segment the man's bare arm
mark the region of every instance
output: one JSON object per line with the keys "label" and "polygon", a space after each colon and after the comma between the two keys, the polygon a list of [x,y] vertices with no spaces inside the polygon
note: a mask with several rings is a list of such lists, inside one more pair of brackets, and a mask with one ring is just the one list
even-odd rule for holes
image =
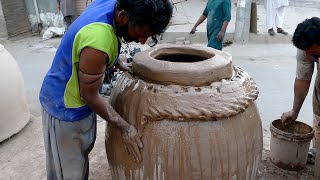
{"label": "man's bare arm", "polygon": [[201,15],[198,20],[195,24],[194,26],[190,32],[190,34],[194,34],[196,31],[196,29],[207,17],[203,15]]}
{"label": "man's bare arm", "polygon": [[142,143],[137,133],[136,129],[132,126],[120,116],[104,98],[99,94],[99,90],[103,83],[104,77],[104,73],[106,69],[106,63],[108,63],[108,58],[107,54],[95,49],[91,48],[84,48],[81,53],[80,58],[78,75],[80,88],[80,92],[81,96],[88,106],[101,117],[107,121],[116,125],[121,131],[126,145],[130,152],[134,157],[137,162],[141,161],[141,156],[139,148],[142,148]]}
{"label": "man's bare arm", "polygon": [[309,88],[310,86],[311,80],[301,80],[297,79],[295,80],[294,89],[294,97],[293,110],[298,113],[299,113],[303,103],[308,93]]}
{"label": "man's bare arm", "polygon": [[222,40],[225,35],[226,30],[229,23],[229,21],[225,21],[224,20],[223,25],[220,31],[217,36],[217,39]]}
{"label": "man's bare arm", "polygon": [[99,90],[103,83],[104,77],[104,73],[106,69],[106,61],[109,57],[102,52],[91,48],[84,48],[81,53],[79,66],[79,70],[78,77],[79,75],[80,92],[81,96],[84,100],[92,109],[95,112],[104,119],[110,122],[115,124],[122,129],[128,128],[129,124],[124,120],[119,118],[119,116],[107,101],[99,94]]}
{"label": "man's bare arm", "polygon": [[281,116],[281,119],[285,126],[289,124],[297,119],[298,115],[306,97],[307,96],[311,81],[312,80],[302,80],[296,79],[294,85],[294,98],[292,110],[285,113]]}

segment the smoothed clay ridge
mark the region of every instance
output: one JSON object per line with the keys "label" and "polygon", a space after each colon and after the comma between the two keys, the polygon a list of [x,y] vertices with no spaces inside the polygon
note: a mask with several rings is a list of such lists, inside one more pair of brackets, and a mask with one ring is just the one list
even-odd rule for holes
{"label": "smoothed clay ridge", "polygon": [[[111,96],[110,102],[116,106],[115,102],[123,105],[120,111],[127,111],[125,112],[118,112],[122,114],[128,114],[135,109],[140,110],[137,113],[137,119],[143,119],[143,125],[146,121],[151,120],[155,121],[164,119],[185,121],[192,120],[215,120],[218,118],[223,118],[232,116],[244,111],[249,105],[253,101],[257,98],[258,94],[257,86],[251,77],[245,71],[238,67],[234,66],[234,71],[233,76],[229,79],[211,83],[209,86],[197,87],[174,85],[161,85],[150,83],[133,76],[128,73],[124,73],[118,80],[114,90],[115,95],[121,92],[122,96],[120,97]],[[133,119],[129,115],[128,118]],[[120,102],[125,102],[126,99],[126,103],[120,103]]]}

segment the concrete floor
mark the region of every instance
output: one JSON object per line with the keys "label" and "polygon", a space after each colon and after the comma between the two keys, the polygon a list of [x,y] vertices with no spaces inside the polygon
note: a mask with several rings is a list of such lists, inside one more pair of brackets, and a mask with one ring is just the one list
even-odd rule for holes
{"label": "concrete floor", "polygon": [[[20,66],[22,73],[24,77],[27,96],[32,116],[29,124],[21,132],[4,142],[0,143],[0,179],[45,179],[45,166],[44,151],[41,126],[40,107],[38,100],[38,96],[41,83],[44,76],[50,66],[56,50],[61,39],[59,38],[43,41],[37,37],[33,37],[20,40],[12,41],[4,41],[0,42],[15,58]],[[268,153],[270,137],[269,128],[269,124],[275,119],[279,118],[282,113],[291,109],[293,98],[293,84],[295,76],[295,48],[290,44],[256,44],[238,45],[234,44],[224,49],[233,55],[233,63],[245,69],[254,79],[258,85],[260,93],[257,102],[262,119],[264,138],[264,157],[259,171],[260,179],[312,179],[312,165],[305,170],[299,173],[283,171],[273,167],[268,160]],[[94,148],[90,156],[91,167],[90,168],[90,179],[111,179],[104,148],[104,130],[105,124],[102,120],[98,120],[98,137]],[[302,109],[299,119],[312,126],[312,113],[311,98],[312,92],[310,92]]]}

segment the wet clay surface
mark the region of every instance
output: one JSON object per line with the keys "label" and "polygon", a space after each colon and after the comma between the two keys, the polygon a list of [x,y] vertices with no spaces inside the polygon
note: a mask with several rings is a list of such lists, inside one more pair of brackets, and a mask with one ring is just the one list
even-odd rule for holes
{"label": "wet clay surface", "polygon": [[[131,124],[136,127],[142,139],[144,146],[141,150],[143,161],[139,164],[135,163],[132,158],[127,152],[121,140],[119,130],[110,124],[106,132],[106,148],[113,178],[120,179],[255,179],[257,175],[257,170],[262,151],[262,135],[261,120],[254,101],[258,95],[258,90],[254,81],[244,70],[238,67],[233,67],[228,55],[218,51],[201,51],[190,46],[189,50],[194,51],[190,57],[194,60],[194,52],[200,52],[211,55],[215,54],[212,59],[191,63],[195,71],[189,71],[188,63],[177,63],[155,60],[149,56],[149,60],[140,59],[137,57],[148,58],[149,52],[158,54],[153,57],[162,57],[174,61],[169,58],[181,58],[176,61],[188,60],[187,56],[182,56],[178,50],[177,55],[173,56],[170,51],[152,50],[136,56],[133,62],[133,75],[127,72],[121,75],[117,81],[110,98],[110,103],[119,114]],[[187,74],[197,78],[196,72],[202,77],[209,75],[201,68],[205,68],[217,78],[211,80],[205,79],[205,85],[189,86],[180,83]],[[170,72],[175,73],[176,82],[168,85],[163,72],[154,77],[153,70],[165,70],[164,66],[168,68]],[[152,69],[147,78],[144,70]],[[197,79],[193,78],[188,81],[197,83]],[[185,50],[185,45],[181,51]]]}
{"label": "wet clay surface", "polygon": [[311,131],[313,131],[311,127],[303,123],[296,121],[295,121],[287,126],[283,126],[283,125],[280,120],[277,120],[272,123],[274,127],[275,127],[280,130],[285,132],[298,135],[299,134],[308,134],[313,132]]}
{"label": "wet clay surface", "polygon": [[[223,80],[216,82],[214,82],[208,86],[196,87],[173,85],[161,85],[147,82],[128,73],[124,73],[119,79],[113,92],[113,94],[118,96],[111,97],[111,104],[120,111],[118,113],[122,114],[129,119],[141,119],[143,123],[148,120],[152,120],[154,121],[163,119],[180,120],[186,121],[194,119],[201,120],[213,120],[217,118],[230,117],[244,111],[249,105],[253,101],[258,97],[258,91],[253,79],[248,76],[248,74],[238,67],[234,67],[234,76],[229,80]],[[128,106],[130,103],[131,107],[125,108],[119,106]]]}
{"label": "wet clay surface", "polygon": [[261,123],[258,116],[257,110],[255,105],[251,104],[245,112],[239,114],[232,118],[223,118],[216,121],[175,121],[169,120],[155,121],[151,121],[147,123],[141,135],[144,146],[141,152],[143,157],[143,162],[139,164],[135,163],[130,155],[128,155],[123,145],[119,139],[120,133],[117,128],[109,126],[106,141],[107,152],[112,174],[115,179],[181,179],[185,180],[202,179],[230,179],[234,178],[239,179],[254,179],[251,177],[256,177],[257,170],[261,155],[262,145]]}
{"label": "wet clay surface", "polygon": [[294,171],[300,171],[304,169],[306,165],[307,164],[297,163],[299,164],[293,163],[284,163],[280,161],[275,162],[273,161],[274,164],[280,168],[285,170]]}

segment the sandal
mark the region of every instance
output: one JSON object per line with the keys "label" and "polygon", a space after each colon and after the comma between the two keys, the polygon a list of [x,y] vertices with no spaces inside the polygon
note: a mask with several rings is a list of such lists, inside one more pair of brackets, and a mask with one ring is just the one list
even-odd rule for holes
{"label": "sandal", "polygon": [[269,35],[274,36],[275,34],[275,30],[274,32],[273,28],[272,28],[268,30]]}
{"label": "sandal", "polygon": [[288,32],[284,31],[282,28],[278,28],[277,31],[277,33],[284,34],[284,35],[288,35]]}

